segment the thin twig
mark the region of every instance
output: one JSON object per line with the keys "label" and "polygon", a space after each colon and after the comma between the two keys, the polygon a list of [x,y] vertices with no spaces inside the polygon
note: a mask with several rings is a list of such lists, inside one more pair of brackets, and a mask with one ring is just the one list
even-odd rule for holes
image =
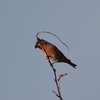
{"label": "thin twig", "polygon": [[60,96],[53,90],[53,91],[56,95],[58,97]]}
{"label": "thin twig", "polygon": [[59,74],[58,79],[59,82],[61,78],[62,77],[66,75],[68,74],[66,73],[62,74]]}
{"label": "thin twig", "polygon": [[44,31],[40,31],[42,32],[38,32],[36,35],[36,37],[39,41],[38,34],[41,33],[47,33],[55,36],[61,43],[67,47],[67,48],[69,52],[69,47],[63,42],[59,39],[61,38],[57,38],[59,37],[54,34],[50,32]]}
{"label": "thin twig", "polygon": [[63,100],[61,95],[60,88],[58,84],[57,78],[56,71],[53,66],[52,64],[51,68],[52,67],[54,73],[55,81],[58,92],[58,95],[56,92],[57,97],[61,98],[59,99],[62,100]]}

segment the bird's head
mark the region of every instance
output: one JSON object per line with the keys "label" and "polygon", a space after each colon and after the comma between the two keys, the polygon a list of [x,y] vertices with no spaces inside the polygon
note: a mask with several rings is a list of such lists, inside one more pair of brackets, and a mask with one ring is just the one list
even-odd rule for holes
{"label": "bird's head", "polygon": [[47,41],[43,40],[44,39],[40,39],[36,41],[35,48],[43,49],[42,48],[43,45],[47,44]]}

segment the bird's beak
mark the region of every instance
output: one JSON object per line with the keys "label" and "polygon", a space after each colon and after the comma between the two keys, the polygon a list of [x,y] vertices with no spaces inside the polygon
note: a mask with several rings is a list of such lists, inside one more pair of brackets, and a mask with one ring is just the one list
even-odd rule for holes
{"label": "bird's beak", "polygon": [[36,46],[35,44],[35,48],[38,48],[37,44]]}
{"label": "bird's beak", "polygon": [[35,50],[37,48],[41,49],[41,47],[37,45],[35,45]]}

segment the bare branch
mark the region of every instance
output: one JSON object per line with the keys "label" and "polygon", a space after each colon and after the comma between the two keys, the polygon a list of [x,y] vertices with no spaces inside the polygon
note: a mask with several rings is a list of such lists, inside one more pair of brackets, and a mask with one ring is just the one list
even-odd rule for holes
{"label": "bare branch", "polygon": [[58,97],[60,96],[53,90],[53,91],[56,95]]}
{"label": "bare branch", "polygon": [[68,74],[66,73],[62,74],[59,74],[58,79],[59,82],[61,78],[62,77],[66,75]]}

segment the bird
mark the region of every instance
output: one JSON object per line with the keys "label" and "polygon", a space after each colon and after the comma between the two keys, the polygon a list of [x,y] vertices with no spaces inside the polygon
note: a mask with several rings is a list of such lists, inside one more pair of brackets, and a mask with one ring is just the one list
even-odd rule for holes
{"label": "bird", "polygon": [[72,61],[68,59],[56,46],[51,43],[50,43],[43,39],[37,39],[37,40],[35,44],[35,48],[40,48],[38,49],[42,50],[43,53],[47,58],[48,56],[51,62],[52,60],[53,64],[56,63],[60,63],[60,62],[69,64],[70,65],[74,68],[75,68],[75,70],[77,65],[71,62]]}

